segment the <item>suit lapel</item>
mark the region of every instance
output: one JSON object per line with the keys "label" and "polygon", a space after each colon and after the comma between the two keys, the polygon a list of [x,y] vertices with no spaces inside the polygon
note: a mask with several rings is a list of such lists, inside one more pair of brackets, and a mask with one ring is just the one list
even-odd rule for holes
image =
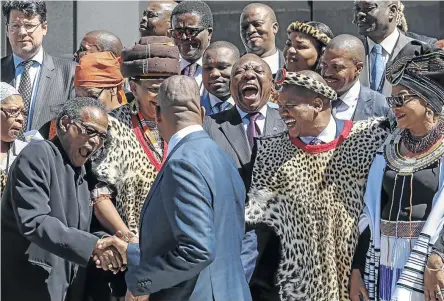
{"label": "suit lapel", "polygon": [[267,112],[264,129],[264,132],[262,136],[266,136],[273,135],[277,134],[281,132],[285,129],[284,126],[283,122],[280,117],[278,111],[267,106]]}
{"label": "suit lapel", "polygon": [[[43,62],[41,68],[39,77],[37,94],[35,100],[34,108],[34,112],[39,112],[43,111],[43,108],[51,104],[48,103],[44,100],[51,99],[48,95],[51,89],[51,78],[53,74],[54,69],[54,65],[52,57],[44,53]],[[32,124],[37,124],[39,116],[34,113],[32,120]]]}
{"label": "suit lapel", "polygon": [[204,93],[205,94],[201,96],[201,106],[205,108],[205,115],[207,116],[212,114],[213,112],[212,113],[211,103],[209,97],[209,92],[205,91]]}
{"label": "suit lapel", "polygon": [[357,104],[353,118],[353,121],[357,121],[367,119],[367,117],[372,116],[371,107],[371,100],[369,96],[364,93],[363,92],[363,88],[361,83],[361,87],[359,95]]}
{"label": "suit lapel", "polygon": [[1,81],[9,84],[15,87],[15,69],[14,64],[13,55],[10,55],[4,59],[4,62],[1,67]]}
{"label": "suit lapel", "polygon": [[227,121],[223,122],[220,126],[221,130],[226,137],[228,142],[230,143],[233,149],[236,153],[242,165],[245,165],[249,163],[251,159],[251,150],[245,131],[243,123],[237,110],[235,106],[228,111],[230,115]]}
{"label": "suit lapel", "polygon": [[283,68],[285,65],[285,60],[283,54],[283,52],[279,49],[278,48],[279,56],[279,68]]}

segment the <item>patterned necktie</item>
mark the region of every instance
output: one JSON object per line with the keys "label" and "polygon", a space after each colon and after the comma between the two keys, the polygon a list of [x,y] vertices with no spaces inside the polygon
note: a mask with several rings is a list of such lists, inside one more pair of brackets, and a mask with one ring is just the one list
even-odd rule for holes
{"label": "patterned necktie", "polygon": [[247,136],[251,147],[253,147],[254,143],[254,138],[259,136],[260,132],[259,134],[260,131],[257,125],[256,120],[260,117],[260,113],[258,112],[254,113],[251,113],[247,115],[249,119],[249,123],[247,127]]}
{"label": "patterned necktie", "polygon": [[190,64],[186,67],[183,69],[182,74],[187,76],[190,77],[194,77],[195,74],[197,69],[198,65],[197,63],[194,63]]}
{"label": "patterned necktie", "polygon": [[385,67],[384,60],[383,62],[383,57],[382,46],[379,44],[375,44],[371,52],[372,64],[371,81],[371,85],[370,87],[372,90],[379,91],[380,85],[383,75]]}
{"label": "patterned necktie", "polygon": [[321,140],[317,138],[315,138],[311,140],[309,144],[310,145],[319,145],[324,144],[326,143]]}
{"label": "patterned necktie", "polygon": [[[19,86],[18,91],[21,95],[23,99],[25,109],[29,112],[30,104],[31,104],[32,90],[32,84],[29,72],[32,65],[33,65],[34,61],[33,60],[29,60],[21,63],[23,65],[24,69],[23,73],[22,73]],[[23,128],[22,132],[27,130],[27,119],[25,119]]]}
{"label": "patterned necktie", "polygon": [[227,102],[223,102],[221,101],[217,103],[216,103],[213,108],[214,113],[218,113],[231,108],[233,106],[229,103]]}

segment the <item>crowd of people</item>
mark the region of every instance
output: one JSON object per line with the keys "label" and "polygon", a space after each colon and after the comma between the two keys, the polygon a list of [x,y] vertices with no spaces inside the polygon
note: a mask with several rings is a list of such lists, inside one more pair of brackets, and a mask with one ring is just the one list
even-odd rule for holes
{"label": "crowd of people", "polygon": [[229,41],[213,41],[213,14],[205,1],[150,1],[140,21],[140,39],[132,48],[124,48],[118,36],[100,29],[86,33],[71,61],[51,56],[41,46],[48,29],[46,2],[41,0],[3,1],[2,8],[12,54],[1,59],[0,107],[1,119],[1,299],[5,301],[147,301],[284,301],[305,300],[444,301],[444,282],[444,41],[410,32],[401,1],[357,0],[350,4],[357,35],[334,34],[326,23],[298,20],[288,24],[286,45],[275,44],[280,25],[273,9],[262,3],[250,3],[239,15],[239,33],[245,49],[239,49]]}

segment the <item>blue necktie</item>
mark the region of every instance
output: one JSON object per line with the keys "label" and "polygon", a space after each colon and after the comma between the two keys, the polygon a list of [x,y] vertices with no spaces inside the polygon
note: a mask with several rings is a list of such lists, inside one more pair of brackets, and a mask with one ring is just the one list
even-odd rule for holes
{"label": "blue necktie", "polygon": [[385,67],[382,54],[382,46],[379,44],[375,44],[371,52],[372,63],[371,82],[370,88],[375,91],[379,91],[380,84],[382,79]]}

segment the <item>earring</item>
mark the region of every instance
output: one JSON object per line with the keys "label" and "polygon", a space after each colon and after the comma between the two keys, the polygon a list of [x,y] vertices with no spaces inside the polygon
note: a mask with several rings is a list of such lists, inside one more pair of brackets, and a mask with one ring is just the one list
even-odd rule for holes
{"label": "earring", "polygon": [[138,101],[134,99],[131,103],[130,106],[130,113],[133,115],[137,115],[139,111],[139,105]]}

